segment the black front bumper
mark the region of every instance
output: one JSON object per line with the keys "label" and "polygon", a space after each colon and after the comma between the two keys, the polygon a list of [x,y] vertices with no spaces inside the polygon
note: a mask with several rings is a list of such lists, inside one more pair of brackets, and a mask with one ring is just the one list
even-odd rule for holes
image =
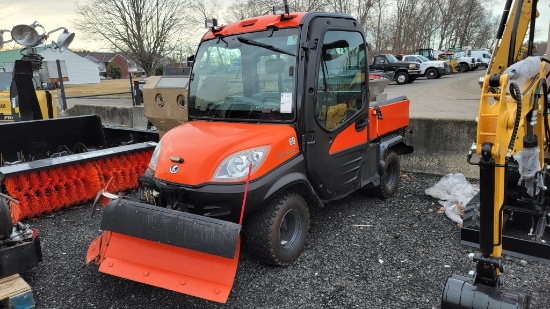
{"label": "black front bumper", "polygon": [[[207,183],[196,186],[167,182],[161,179],[155,178],[152,170],[148,169],[140,179],[140,185],[144,185],[142,190],[153,189],[160,193],[156,199],[156,204],[165,207],[183,210],[195,214],[238,223],[240,217],[244,196],[246,182],[236,183]],[[255,212],[265,200],[280,190],[306,179],[303,156],[299,155],[260,178],[251,181],[248,189],[244,214],[250,214]],[[280,180],[289,175],[299,175],[292,177],[287,177],[282,186]]]}

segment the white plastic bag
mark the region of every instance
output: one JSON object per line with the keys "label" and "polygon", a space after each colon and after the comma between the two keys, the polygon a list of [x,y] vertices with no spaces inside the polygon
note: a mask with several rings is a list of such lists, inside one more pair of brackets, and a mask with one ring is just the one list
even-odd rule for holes
{"label": "white plastic bag", "polygon": [[469,183],[463,174],[459,173],[454,174],[453,173],[445,175],[437,184],[425,190],[426,194],[439,199],[439,203],[443,206],[446,214],[451,220],[461,225],[462,223],[462,216],[465,206],[470,200],[474,196],[479,192],[479,188],[477,185],[473,185]]}

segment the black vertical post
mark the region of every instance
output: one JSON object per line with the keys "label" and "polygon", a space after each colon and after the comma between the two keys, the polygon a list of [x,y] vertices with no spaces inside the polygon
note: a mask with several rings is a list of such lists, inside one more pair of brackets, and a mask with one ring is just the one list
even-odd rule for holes
{"label": "black vertical post", "polygon": [[140,83],[139,81],[134,81],[134,88],[135,92],[134,99],[134,106],[139,106],[141,103],[141,98],[140,85],[139,87]]}
{"label": "black vertical post", "polygon": [[134,106],[136,105],[135,102],[136,104],[135,97],[134,86],[132,78],[132,75],[133,74],[129,73],[130,85],[132,101],[132,105]]}
{"label": "black vertical post", "polygon": [[56,60],[56,64],[58,73],[58,80],[60,84],[60,89],[62,104],[62,109],[65,111],[67,108],[66,98],[65,94],[64,87],[62,72],[61,67],[60,60]]}
{"label": "black vertical post", "polygon": [[494,226],[495,198],[494,194],[495,184],[495,162],[491,155],[492,143],[485,143],[482,147],[482,158],[480,162],[480,211],[479,240],[480,250],[483,256],[487,257],[492,254],[494,245]]}

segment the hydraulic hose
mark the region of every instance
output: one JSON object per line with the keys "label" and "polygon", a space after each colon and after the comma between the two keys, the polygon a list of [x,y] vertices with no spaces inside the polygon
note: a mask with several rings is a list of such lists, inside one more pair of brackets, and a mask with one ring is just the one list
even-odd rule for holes
{"label": "hydraulic hose", "polygon": [[521,119],[522,104],[521,93],[519,87],[516,83],[510,83],[510,88],[509,86],[511,96],[517,103],[516,117],[514,123],[514,127],[512,133],[511,139],[508,147],[509,151],[508,150],[509,155],[512,151],[514,147],[515,142]]}

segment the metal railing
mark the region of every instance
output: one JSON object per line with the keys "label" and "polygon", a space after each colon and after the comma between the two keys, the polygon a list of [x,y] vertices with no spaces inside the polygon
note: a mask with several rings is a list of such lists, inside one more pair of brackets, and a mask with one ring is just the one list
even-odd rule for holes
{"label": "metal railing", "polygon": [[[132,99],[132,106],[139,106],[143,101],[143,95],[139,85],[145,84],[145,82],[139,81],[133,81],[131,74],[129,76],[130,88],[129,86],[130,91],[122,92],[85,95],[72,96],[68,97],[65,94],[65,89],[62,76],[61,69],[60,60],[56,60],[58,72],[59,77],[60,97],[62,104],[62,108],[64,111],[67,110],[67,104],[66,100],[69,99],[83,98],[98,97],[108,96],[113,95],[130,94]],[[141,91],[135,91],[139,89]]]}

